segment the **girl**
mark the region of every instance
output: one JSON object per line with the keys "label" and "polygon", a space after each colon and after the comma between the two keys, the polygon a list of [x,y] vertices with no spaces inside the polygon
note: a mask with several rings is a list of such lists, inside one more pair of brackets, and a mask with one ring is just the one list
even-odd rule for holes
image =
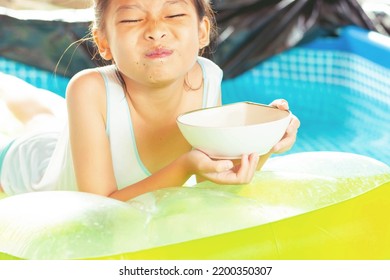
{"label": "girl", "polygon": [[[57,140],[55,135],[46,133],[45,147],[50,143],[54,148],[41,163],[40,170],[21,182],[15,174],[11,176],[11,169],[24,164],[16,156],[25,147],[38,146],[41,137],[35,136],[15,140],[5,155],[1,177],[1,183],[6,193],[17,193],[34,190],[76,189],[125,201],[141,194],[162,188],[182,185],[194,174],[199,178],[225,184],[240,184],[250,182],[256,170],[261,167],[269,155],[259,158],[257,154],[244,155],[238,164],[228,160],[212,160],[205,154],[192,148],[182,136],[176,124],[177,115],[192,110],[221,104],[220,87],[222,76],[220,68],[210,61],[197,55],[209,45],[214,33],[214,19],[208,0],[95,0],[95,19],[92,31],[93,37],[102,58],[113,63],[109,66],[85,70],[73,77],[67,88],[68,127]],[[274,147],[273,152],[289,150],[295,141],[299,120],[294,117],[283,139]],[[274,106],[288,110],[287,102],[279,100],[274,102]],[[32,165],[25,170],[32,171]]]}

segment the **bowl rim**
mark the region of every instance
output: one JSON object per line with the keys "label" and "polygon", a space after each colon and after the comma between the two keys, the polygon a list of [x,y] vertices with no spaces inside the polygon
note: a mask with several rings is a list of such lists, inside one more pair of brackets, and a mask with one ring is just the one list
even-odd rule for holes
{"label": "bowl rim", "polygon": [[272,106],[265,104],[248,101],[239,101],[241,102],[236,102],[223,105],[201,108],[189,111],[181,114],[176,118],[176,122],[185,126],[190,127],[200,127],[206,129],[225,129],[243,127],[252,127],[260,125],[258,124],[252,124],[236,126],[227,126],[229,127],[223,126],[202,126],[184,123],[184,122],[179,119],[183,117],[183,116],[200,111],[201,111],[218,108],[225,106],[231,106],[241,104],[246,104],[269,108],[286,112],[288,112],[288,114],[284,117],[278,120],[270,121],[265,123],[261,123],[262,125],[266,124],[270,124],[283,120],[287,118],[291,118],[292,114],[290,110],[282,110],[274,106]]}

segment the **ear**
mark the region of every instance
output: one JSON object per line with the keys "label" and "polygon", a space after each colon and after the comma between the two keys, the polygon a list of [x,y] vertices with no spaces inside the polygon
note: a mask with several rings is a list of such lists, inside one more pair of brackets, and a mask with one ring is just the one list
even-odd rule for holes
{"label": "ear", "polygon": [[200,23],[199,30],[199,43],[200,49],[202,49],[206,47],[210,44],[210,34],[211,24],[209,18],[205,16],[206,17],[203,17]]}
{"label": "ear", "polygon": [[99,53],[102,58],[106,60],[112,60],[112,55],[106,36],[103,36],[103,34],[97,30],[94,30],[93,33],[93,39],[95,43],[98,48]]}

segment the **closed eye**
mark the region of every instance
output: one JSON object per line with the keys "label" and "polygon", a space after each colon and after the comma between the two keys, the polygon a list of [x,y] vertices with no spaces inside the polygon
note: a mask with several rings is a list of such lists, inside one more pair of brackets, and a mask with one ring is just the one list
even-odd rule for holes
{"label": "closed eye", "polygon": [[166,17],[168,18],[176,18],[185,16],[185,14],[176,14],[172,15]]}
{"label": "closed eye", "polygon": [[135,23],[140,22],[143,20],[141,19],[127,19],[125,20],[121,20],[120,23]]}

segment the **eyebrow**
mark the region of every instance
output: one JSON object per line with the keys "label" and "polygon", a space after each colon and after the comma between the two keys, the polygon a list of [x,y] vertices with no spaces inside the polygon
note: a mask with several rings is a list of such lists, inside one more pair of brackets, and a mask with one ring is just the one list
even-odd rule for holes
{"label": "eyebrow", "polygon": [[[128,5],[123,5],[117,8],[118,9],[114,12],[117,13],[121,11],[121,10],[132,9],[138,8],[139,9],[143,10],[139,5],[135,4],[126,4]],[[185,0],[172,0],[164,3],[164,6],[176,4],[183,4],[188,5],[188,2]]]}
{"label": "eyebrow", "polygon": [[129,4],[127,5],[123,5],[117,8],[115,12],[116,13],[117,13],[123,10],[132,9],[138,8],[140,9],[142,8],[138,5],[134,4],[130,5]]}
{"label": "eyebrow", "polygon": [[173,0],[169,1],[167,1],[167,2],[163,4],[165,5],[179,4],[182,3],[188,5],[187,1],[185,0]]}

